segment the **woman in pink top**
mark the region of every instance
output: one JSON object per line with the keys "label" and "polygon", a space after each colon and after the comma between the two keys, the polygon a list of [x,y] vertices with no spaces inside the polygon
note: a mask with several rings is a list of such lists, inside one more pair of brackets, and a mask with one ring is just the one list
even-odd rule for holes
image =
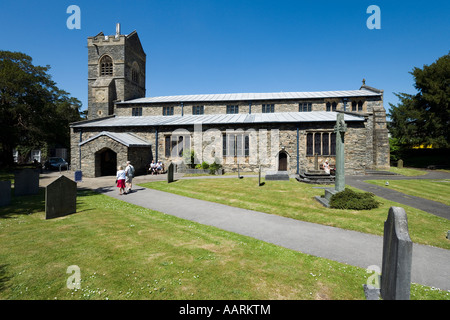
{"label": "woman in pink top", "polygon": [[125,185],[126,173],[122,166],[119,166],[118,169],[116,176],[117,186],[119,189],[119,195],[122,195],[124,190],[126,186]]}

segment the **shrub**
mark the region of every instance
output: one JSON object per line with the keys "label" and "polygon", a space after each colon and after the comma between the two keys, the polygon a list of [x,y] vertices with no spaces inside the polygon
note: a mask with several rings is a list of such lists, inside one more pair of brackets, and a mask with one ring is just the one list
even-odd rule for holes
{"label": "shrub", "polygon": [[218,169],[219,171],[222,167],[222,165],[220,164],[216,164],[218,163],[214,162],[210,165],[209,166],[209,173],[211,174],[215,174]]}
{"label": "shrub", "polygon": [[203,161],[201,165],[202,169],[206,169],[205,170],[209,169],[209,164],[207,162]]}
{"label": "shrub", "polygon": [[346,188],[345,190],[337,193],[331,197],[330,202],[330,208],[342,209],[363,210],[368,210],[373,209],[379,207],[380,203],[374,199],[374,194],[367,192],[356,192],[352,190]]}

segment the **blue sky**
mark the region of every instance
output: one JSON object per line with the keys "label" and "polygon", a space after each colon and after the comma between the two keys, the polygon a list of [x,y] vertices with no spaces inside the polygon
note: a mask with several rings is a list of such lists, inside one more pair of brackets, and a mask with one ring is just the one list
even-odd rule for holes
{"label": "blue sky", "polygon": [[[347,90],[359,89],[362,79],[366,78],[366,84],[385,91],[385,108],[398,102],[393,92],[415,93],[413,78],[409,73],[414,68],[430,64],[450,51],[450,1],[372,1],[228,0],[172,0],[156,1],[134,0],[127,1],[111,0],[107,1],[51,0],[36,1],[2,0],[0,6],[1,50],[20,51],[31,56],[36,65],[51,65],[50,73],[59,87],[82,101],[84,110],[87,106],[87,38],[102,31],[106,34],[115,34],[115,24],[120,21],[123,35],[137,30],[147,56],[147,96],[218,93]],[[70,5],[77,5],[81,10],[81,29],[67,29],[66,22],[71,15],[65,12]],[[365,12],[371,4],[380,7],[381,29],[367,29],[366,22],[371,15]]]}

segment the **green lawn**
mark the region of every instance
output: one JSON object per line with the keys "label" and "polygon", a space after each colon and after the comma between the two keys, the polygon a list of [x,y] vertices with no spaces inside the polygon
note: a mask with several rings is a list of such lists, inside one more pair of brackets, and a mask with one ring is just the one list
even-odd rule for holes
{"label": "green lawn", "polygon": [[389,186],[385,186],[385,180],[367,180],[366,182],[404,193],[410,195],[420,197],[439,202],[443,203],[450,206],[450,179],[443,179],[439,180],[389,180]]}
{"label": "green lawn", "polygon": [[[39,195],[13,198],[12,206],[0,208],[0,299],[52,300],[57,299],[183,299],[364,299],[362,286],[370,275],[363,269],[300,253],[250,238],[135,206],[116,199],[86,191],[79,191],[77,202],[77,213],[59,219],[45,220],[44,205],[44,194],[42,190]],[[412,299],[450,300],[450,293],[414,284],[411,289]],[[81,272],[81,289],[67,289],[67,267],[77,265]]]}
{"label": "green lawn", "polygon": [[191,179],[179,180],[173,183],[161,182],[152,182],[141,185],[146,187],[174,193],[181,195],[224,204],[283,216],[295,219],[379,235],[383,235],[384,222],[387,217],[388,211],[391,206],[402,206],[407,211],[410,236],[414,242],[450,249],[450,242],[446,237],[447,232],[450,228],[450,221],[407,206],[376,197],[382,204],[378,209],[360,211],[332,209],[323,207],[314,197],[323,195],[325,190],[315,188],[311,185],[297,182],[294,178],[289,181],[265,181],[265,185],[258,187],[258,178],[246,177],[242,179]]}
{"label": "green lawn", "polygon": [[428,172],[424,170],[422,170],[411,168],[404,168],[390,167],[389,171],[395,173],[405,176],[417,176],[426,175]]}

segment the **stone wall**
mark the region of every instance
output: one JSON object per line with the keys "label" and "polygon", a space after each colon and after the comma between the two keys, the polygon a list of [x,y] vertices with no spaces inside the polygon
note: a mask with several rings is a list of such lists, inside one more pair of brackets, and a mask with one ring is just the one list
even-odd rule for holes
{"label": "stone wall", "polygon": [[[194,126],[174,127],[170,126],[158,128],[158,141],[156,141],[156,133],[155,128],[147,127],[131,127],[115,128],[114,132],[131,132],[147,141],[153,145],[152,150],[145,150],[129,148],[107,137],[100,137],[86,144],[81,147],[82,159],[82,169],[85,175],[92,174],[86,172],[86,168],[90,168],[95,162],[95,154],[104,148],[108,148],[116,152],[118,165],[125,164],[127,160],[132,160],[137,168],[142,168],[157,158],[167,165],[171,162],[179,163],[183,161],[182,157],[166,157],[166,151],[165,138],[174,134],[188,133],[190,137],[191,147],[204,157],[200,160],[212,163],[215,159],[223,164],[225,171],[236,171],[239,160],[241,171],[251,171],[255,172],[260,164],[265,171],[278,169],[278,155],[281,151],[287,154],[289,173],[297,173],[297,125],[298,127],[298,146],[299,154],[298,163],[299,173],[314,169],[314,156],[306,156],[306,136],[308,132],[333,132],[334,123],[329,122],[321,123],[277,124],[255,124],[245,127],[239,125],[215,126],[202,126],[202,142],[196,145],[199,136],[194,133]],[[367,122],[347,122],[348,130],[345,136],[346,174],[364,174],[364,170],[370,166],[372,157],[367,155],[368,146],[367,133],[371,131]],[[222,153],[223,149],[223,137],[224,133],[243,133],[249,135],[249,156],[237,157],[233,156],[225,157]],[[72,163],[77,167],[79,151],[78,146],[80,134],[79,129],[75,129],[72,135]],[[84,128],[81,135],[83,142],[101,132],[103,128]],[[328,155],[319,157],[319,163],[323,163],[328,158],[333,165],[336,157]]]}

